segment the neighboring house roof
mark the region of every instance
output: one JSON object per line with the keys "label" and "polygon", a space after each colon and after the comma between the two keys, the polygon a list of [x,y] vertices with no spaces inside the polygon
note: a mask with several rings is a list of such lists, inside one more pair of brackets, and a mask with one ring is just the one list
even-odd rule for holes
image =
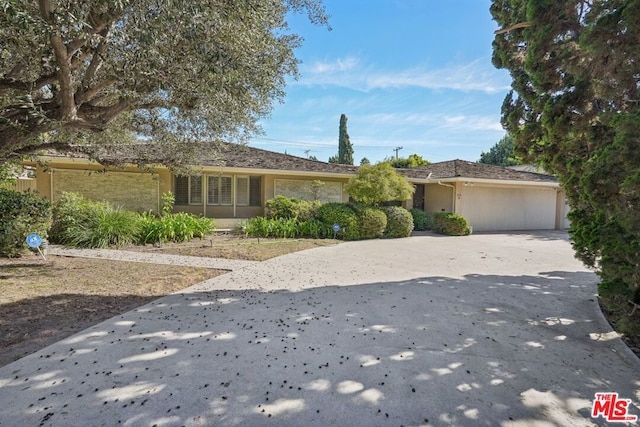
{"label": "neighboring house roof", "polygon": [[[359,166],[354,166],[323,162],[275,152],[239,144],[219,143],[212,152],[210,144],[203,152],[209,151],[214,154],[203,154],[200,161],[200,165],[207,167],[221,167],[296,172],[313,172],[327,174],[354,175],[357,171]],[[408,169],[396,169],[399,173],[410,179],[419,180],[431,180],[461,178],[473,179],[542,182],[553,183],[557,182],[556,178],[550,175],[521,171],[499,166],[472,162],[456,159]],[[151,163],[161,163],[161,156],[157,147],[152,144],[142,144],[105,146],[100,148],[97,157],[108,161],[112,159],[135,164],[141,158]],[[54,157],[74,157],[87,158],[86,155],[54,155]],[[194,146],[188,147],[193,150]]]}
{"label": "neighboring house roof", "polygon": [[416,179],[440,179],[461,178],[478,179],[543,182],[557,182],[556,178],[550,175],[514,170],[509,168],[481,163],[477,163],[457,159],[455,160],[440,162],[409,169],[399,169],[399,172],[408,177]]}

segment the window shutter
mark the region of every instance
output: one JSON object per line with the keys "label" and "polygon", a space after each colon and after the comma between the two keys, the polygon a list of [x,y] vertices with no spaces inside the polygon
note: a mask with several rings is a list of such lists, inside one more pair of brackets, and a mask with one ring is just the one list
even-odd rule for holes
{"label": "window shutter", "polygon": [[208,176],[208,194],[207,203],[211,205],[216,205],[220,203],[219,190],[219,176]]}
{"label": "window shutter", "polygon": [[236,177],[236,205],[241,206],[245,206],[249,205],[249,177]]}
{"label": "window shutter", "polygon": [[190,204],[202,204],[202,176],[190,176]]}
{"label": "window shutter", "polygon": [[220,205],[232,205],[232,178],[224,176],[220,178]]}

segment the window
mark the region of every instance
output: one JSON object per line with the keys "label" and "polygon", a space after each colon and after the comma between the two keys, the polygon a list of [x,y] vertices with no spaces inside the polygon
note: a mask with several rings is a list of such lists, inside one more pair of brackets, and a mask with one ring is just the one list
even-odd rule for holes
{"label": "window", "polygon": [[174,182],[175,204],[176,205],[202,204],[202,176],[176,176]]}
{"label": "window", "polygon": [[236,204],[239,206],[249,206],[249,196],[250,190],[249,181],[249,177],[236,177]]}
{"label": "window", "polygon": [[249,206],[262,206],[262,197],[261,176],[250,176],[249,179]]}
{"label": "window", "polygon": [[208,182],[207,203],[210,205],[232,205],[232,178],[228,176],[208,176]]}

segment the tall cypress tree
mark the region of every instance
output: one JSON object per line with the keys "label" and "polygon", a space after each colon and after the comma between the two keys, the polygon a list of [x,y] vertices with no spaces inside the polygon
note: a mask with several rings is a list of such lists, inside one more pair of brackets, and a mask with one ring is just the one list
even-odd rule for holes
{"label": "tall cypress tree", "polygon": [[351,143],[349,137],[347,130],[347,118],[345,114],[342,114],[340,118],[339,135],[339,144],[338,163],[342,164],[353,165],[353,148]]}
{"label": "tall cypress tree", "polygon": [[509,70],[512,78],[512,90],[506,97],[502,111],[502,123],[515,140],[517,152],[527,160],[538,162],[547,170],[557,175],[562,183],[572,210],[570,214],[572,243],[578,257],[588,265],[596,268],[604,282],[600,289],[625,289],[630,298],[640,304],[640,152],[640,15],[640,2],[628,0],[593,1],[567,0],[493,0],[491,12],[500,27],[493,43],[493,61],[495,66]]}

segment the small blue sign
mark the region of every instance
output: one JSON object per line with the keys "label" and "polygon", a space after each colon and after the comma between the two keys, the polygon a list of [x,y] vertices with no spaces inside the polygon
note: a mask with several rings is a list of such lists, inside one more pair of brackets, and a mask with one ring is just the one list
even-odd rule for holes
{"label": "small blue sign", "polygon": [[26,242],[29,247],[33,248],[37,248],[41,246],[42,242],[42,238],[40,235],[36,234],[29,234],[26,238]]}
{"label": "small blue sign", "polygon": [[341,229],[340,225],[338,224],[333,224],[332,228],[334,232],[338,233]]}

